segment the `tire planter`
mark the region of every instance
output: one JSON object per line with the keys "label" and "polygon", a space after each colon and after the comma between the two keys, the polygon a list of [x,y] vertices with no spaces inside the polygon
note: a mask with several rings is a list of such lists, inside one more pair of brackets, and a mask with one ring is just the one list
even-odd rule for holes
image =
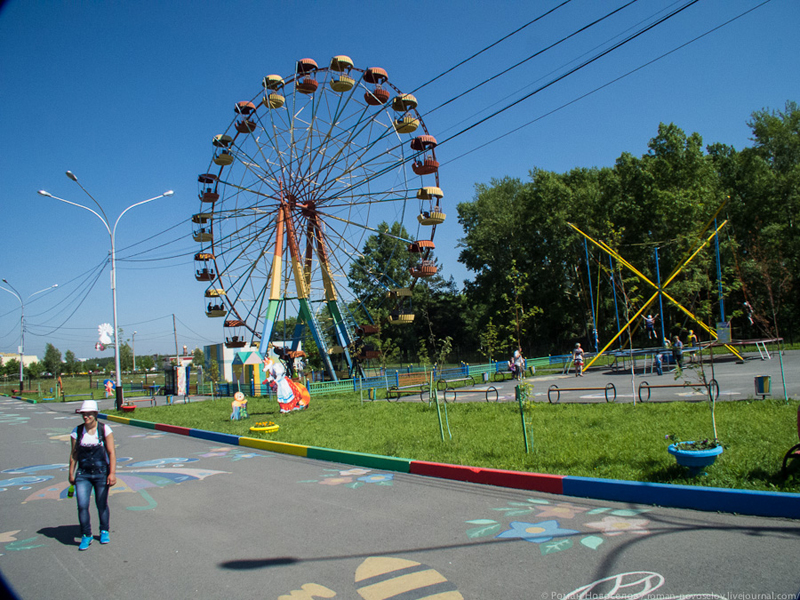
{"label": "tire planter", "polygon": [[676,444],[671,444],[668,448],[668,452],[674,456],[678,464],[688,468],[691,476],[696,476],[703,472],[705,468],[713,464],[718,456],[723,452],[723,446],[719,445],[714,448],[703,450],[690,450],[684,449],[681,447],[694,442],[683,442]]}

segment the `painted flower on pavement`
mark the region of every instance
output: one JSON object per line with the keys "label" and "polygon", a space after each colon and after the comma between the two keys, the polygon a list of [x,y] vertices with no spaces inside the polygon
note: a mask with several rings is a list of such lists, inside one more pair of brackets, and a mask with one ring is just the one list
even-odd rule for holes
{"label": "painted flower on pavement", "polygon": [[345,484],[350,483],[353,481],[352,477],[329,477],[319,481],[320,484],[333,486]]}
{"label": "painted flower on pavement", "polygon": [[544,508],[536,515],[538,518],[553,517],[564,519],[569,519],[573,518],[578,514],[586,511],[589,509],[575,506],[570,503],[563,502],[553,506],[548,506]]}
{"label": "painted flower on pavement", "polygon": [[359,468],[350,468],[352,469],[338,471],[341,476],[356,476],[365,475],[371,471],[371,469]]}
{"label": "painted flower on pavement", "polygon": [[589,528],[600,530],[607,536],[613,536],[620,535],[624,533],[630,533],[643,535],[651,533],[646,528],[650,521],[646,519],[627,519],[614,516],[605,516],[602,521],[586,523],[585,526]]}
{"label": "painted flower on pavement", "polygon": [[363,481],[369,483],[383,484],[390,483],[393,479],[393,473],[375,473],[377,474],[367,475],[358,478],[359,481]]}
{"label": "painted flower on pavement", "polygon": [[556,520],[541,521],[543,522],[533,523],[515,521],[510,523],[511,529],[505,531],[496,536],[498,538],[520,538],[530,542],[539,543],[547,542],[556,537],[562,537],[574,535],[580,532],[570,529],[562,529]]}

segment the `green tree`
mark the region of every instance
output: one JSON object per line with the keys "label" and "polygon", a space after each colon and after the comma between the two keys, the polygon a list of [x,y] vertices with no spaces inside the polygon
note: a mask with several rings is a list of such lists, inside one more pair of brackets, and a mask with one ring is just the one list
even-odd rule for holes
{"label": "green tree", "polygon": [[3,373],[6,375],[12,376],[19,373],[19,362],[16,358],[3,362]]}
{"label": "green tree", "polygon": [[[129,345],[127,341],[120,345],[119,350],[120,367],[123,372],[131,370],[133,365],[133,353],[130,345]],[[120,340],[122,331],[120,328]]]}
{"label": "green tree", "polygon": [[196,368],[203,368],[205,364],[205,356],[203,351],[199,347],[194,349],[193,353],[192,366]]}
{"label": "green tree", "polygon": [[215,383],[219,381],[220,376],[219,367],[217,360],[212,358],[210,364],[209,373],[209,377],[211,381]]}
{"label": "green tree", "polygon": [[70,350],[66,350],[64,357],[65,360],[64,365],[64,372],[69,375],[76,373],[79,369],[80,363],[76,359],[75,353]]}
{"label": "green tree", "polygon": [[45,352],[42,364],[44,370],[53,374],[53,375],[57,375],[62,371],[61,352],[48,342],[45,348]]}
{"label": "green tree", "polygon": [[348,276],[350,289],[365,305],[369,311],[384,303],[386,289],[406,287],[411,283],[410,269],[418,259],[407,251],[407,244],[411,241],[411,237],[401,223],[396,222],[391,225],[383,221],[377,226],[378,233],[368,237],[360,254],[351,264]]}
{"label": "green tree", "polygon": [[153,368],[154,364],[153,356],[148,355],[143,355],[138,358],[138,368],[143,370],[148,371]]}
{"label": "green tree", "polygon": [[24,375],[30,379],[36,379],[40,378],[45,371],[45,366],[43,362],[35,361],[28,364],[24,369]]}

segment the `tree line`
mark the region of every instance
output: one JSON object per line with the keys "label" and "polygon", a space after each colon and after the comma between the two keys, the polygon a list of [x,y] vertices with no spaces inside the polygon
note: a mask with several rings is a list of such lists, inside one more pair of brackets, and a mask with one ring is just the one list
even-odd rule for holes
{"label": "tree line", "polygon": [[[747,123],[752,133],[752,146],[739,150],[722,143],[705,144],[698,133],[687,134],[675,124],[661,124],[641,157],[624,151],[611,168],[575,168],[563,174],[532,167],[527,180],[504,176],[476,186],[473,200],[457,205],[458,220],[464,230],[458,259],[473,275],[462,291],[440,274],[415,287],[409,302],[416,316],[412,324],[385,326],[373,345],[394,359],[428,361],[448,338],[452,346],[450,360],[478,360],[485,357],[502,358],[520,345],[528,356],[566,353],[576,341],[592,348],[595,327],[602,346],[637,312],[656,290],[571,228],[570,223],[617,253],[651,281],[664,280],[683,264],[679,274],[664,291],[712,330],[724,316],[737,339],[784,337],[791,342],[798,333],[800,301],[795,287],[800,259],[800,107],[789,101],[783,110],[755,110]],[[391,311],[397,309],[367,274],[383,273],[400,287],[410,285],[408,270],[415,258],[390,251],[389,237],[372,235],[349,273],[352,286],[375,322],[387,325]],[[700,333],[692,317],[667,300],[662,312],[657,301],[646,308],[663,322],[666,336]],[[640,347],[648,341],[638,321],[629,340],[623,336],[618,343]],[[384,223],[379,227],[394,236],[409,237],[401,225]],[[690,262],[686,260],[703,240],[710,241]],[[710,235],[724,222],[715,239]]]}
{"label": "tree line", "polygon": [[[462,289],[441,271],[415,284],[409,270],[420,258],[408,252],[397,252],[396,239],[412,239],[401,223],[381,223],[347,273],[351,288],[359,300],[348,307],[356,323],[380,325],[380,335],[360,337],[352,351],[379,350],[378,363],[471,361],[506,358],[519,346],[527,356],[567,353],[577,341],[592,349],[595,328],[601,347],[651,298],[654,290],[644,279],[665,281],[679,267],[680,273],[664,290],[681,305],[652,303],[645,312],[657,315],[668,337],[685,336],[691,328],[704,339],[687,311],[712,329],[725,317],[737,339],[785,337],[791,344],[800,331],[800,296],[795,292],[800,262],[800,107],[790,100],[782,110],[758,109],[748,120],[753,145],[740,150],[722,143],[705,144],[698,133],[687,134],[675,124],[660,124],[643,156],[623,152],[610,168],[575,168],[563,174],[532,167],[527,180],[504,176],[476,186],[472,201],[457,204],[458,220],[464,231],[458,260],[473,274]],[[40,372],[76,372],[75,354],[67,350],[63,364],[58,350],[48,344]],[[639,320],[619,345],[641,346],[649,343]],[[638,269],[638,276],[585,239],[570,223]],[[132,369],[132,351],[126,342],[119,348],[123,371]],[[312,339],[303,343],[312,367],[321,366]],[[410,297],[391,298],[391,289],[411,289]],[[152,356],[137,357],[137,367],[152,368]],[[686,260],[703,239],[710,241],[691,261]],[[9,374],[19,371],[14,359],[1,367]],[[399,325],[396,317],[401,311],[415,316]],[[108,370],[108,358],[89,361]],[[319,317],[323,324],[332,320],[323,310]],[[293,331],[294,323],[286,322],[283,329]],[[709,235],[724,222],[714,240]]]}

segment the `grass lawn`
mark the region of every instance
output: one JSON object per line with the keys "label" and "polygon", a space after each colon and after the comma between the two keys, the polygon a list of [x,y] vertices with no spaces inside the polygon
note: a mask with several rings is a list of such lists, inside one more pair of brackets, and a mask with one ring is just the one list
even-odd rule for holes
{"label": "grass lawn", "polygon": [[[230,399],[155,407],[139,406],[133,416],[137,419],[292,443],[444,463],[556,474],[759,490],[800,492],[800,464],[792,468],[786,481],[779,474],[784,453],[797,442],[798,401],[760,400],[716,403],[717,435],[726,448],[705,476],[690,478],[667,451],[670,433],[685,441],[713,437],[709,402],[679,402],[624,404],[557,404],[537,403],[528,410],[533,424],[533,453],[525,452],[517,403],[466,403],[446,405],[452,438],[441,441],[436,407],[420,402],[362,402],[353,395],[313,399],[308,410],[281,415],[274,399],[250,398],[248,406],[250,419],[236,422],[229,419],[231,411]],[[249,432],[254,422],[267,420],[277,423],[281,430],[270,434]]]}

